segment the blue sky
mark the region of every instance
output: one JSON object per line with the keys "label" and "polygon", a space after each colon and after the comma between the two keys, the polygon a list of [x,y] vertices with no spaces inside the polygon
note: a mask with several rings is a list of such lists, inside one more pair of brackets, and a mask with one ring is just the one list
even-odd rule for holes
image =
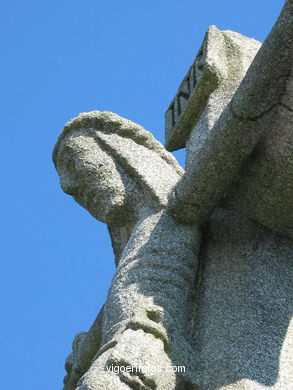
{"label": "blue sky", "polygon": [[[64,360],[70,351],[73,337],[79,331],[88,329],[105,299],[114,270],[114,260],[106,226],[96,221],[60,189],[58,177],[51,161],[51,151],[64,124],[82,111],[99,110],[110,110],[141,124],[153,133],[160,141],[164,142],[164,113],[195,56],[208,26],[214,24],[221,29],[230,29],[263,41],[273,25],[283,5],[283,0],[207,0],[203,1],[189,0],[130,0],[38,1],[2,0],[1,5],[1,120],[2,151],[1,156],[1,256],[2,268],[1,276],[0,387],[9,390],[46,390],[61,389],[64,373]],[[183,162],[185,153],[181,151],[178,158]]]}

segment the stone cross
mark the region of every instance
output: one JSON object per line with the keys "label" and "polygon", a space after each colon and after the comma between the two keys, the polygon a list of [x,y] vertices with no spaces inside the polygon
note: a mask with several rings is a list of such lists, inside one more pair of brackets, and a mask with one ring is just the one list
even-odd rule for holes
{"label": "stone cross", "polygon": [[[230,31],[220,31],[214,26],[209,28],[201,48],[166,113],[166,146],[168,150],[187,147],[186,172],[181,169],[173,157],[142,127],[111,113],[94,112],[82,114],[66,125],[55,147],[53,156],[63,189],[96,218],[108,224],[117,267],[105,305],[90,330],[77,335],[73,343],[73,351],[66,363],[65,390],[129,389],[190,390],[290,390],[293,383],[293,328],[291,323],[293,295],[292,291],[293,277],[293,155],[292,128],[293,0],[287,0],[279,18],[264,44]],[[134,370],[149,365],[158,367],[154,372]],[[185,372],[173,373],[172,366],[185,366]]]}

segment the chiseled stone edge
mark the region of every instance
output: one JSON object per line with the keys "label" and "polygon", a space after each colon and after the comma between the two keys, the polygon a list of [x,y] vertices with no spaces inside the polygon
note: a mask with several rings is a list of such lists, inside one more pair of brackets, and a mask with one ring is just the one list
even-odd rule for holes
{"label": "chiseled stone edge", "polygon": [[[220,83],[221,79],[221,75],[214,63],[213,54],[214,56],[214,46],[217,41],[216,36],[220,35],[216,26],[210,26],[206,34],[202,45],[196,56],[195,60],[189,69],[165,115],[165,131],[166,149],[170,151],[176,150],[184,147],[191,131],[193,125],[200,114],[206,103],[210,94],[215,90]],[[196,75],[196,69],[202,72],[200,76]]]}
{"label": "chiseled stone edge", "polygon": [[293,50],[292,46],[293,26],[293,0],[287,0],[279,17],[271,32],[257,54],[253,62],[231,101],[226,108],[207,138],[205,144],[197,154],[192,163],[176,186],[169,203],[169,212],[176,218],[178,222],[195,224],[202,223],[209,217],[224,195],[229,185],[233,182],[243,163],[252,152],[266,128],[265,116],[277,106],[281,106],[291,112],[293,108],[283,103],[288,81],[292,75],[292,66]]}

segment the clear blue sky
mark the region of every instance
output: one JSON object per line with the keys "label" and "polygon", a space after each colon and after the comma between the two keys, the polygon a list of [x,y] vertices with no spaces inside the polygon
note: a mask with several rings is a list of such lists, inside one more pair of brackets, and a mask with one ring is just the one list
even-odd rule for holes
{"label": "clear blue sky", "polygon": [[64,361],[71,349],[71,342],[77,332],[89,328],[105,298],[114,269],[114,260],[106,227],[95,220],[60,189],[58,177],[51,161],[51,151],[64,123],[82,111],[99,110],[110,110],[141,124],[151,131],[162,143],[164,139],[164,113],[194,57],[209,25],[215,24],[219,29],[230,29],[263,41],[270,30],[283,4],[283,0],[204,0],[129,0],[39,1],[1,0],[1,133],[2,141],[1,164],[1,278],[0,387],[9,390],[56,390],[62,387]]}

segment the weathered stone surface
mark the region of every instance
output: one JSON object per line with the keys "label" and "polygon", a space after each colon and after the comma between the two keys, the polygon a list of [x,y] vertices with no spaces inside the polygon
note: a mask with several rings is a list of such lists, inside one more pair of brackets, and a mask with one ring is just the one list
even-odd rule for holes
{"label": "weathered stone surface", "polygon": [[[124,388],[126,382],[133,386],[140,380],[137,374],[127,379],[120,375],[121,387],[105,367],[113,363],[112,355],[122,357],[117,364],[127,364],[132,366],[135,356],[124,356],[116,351],[123,351],[125,336],[134,333],[138,344],[143,351],[148,333],[159,340],[161,347],[152,364],[156,365],[171,362],[168,353],[172,356],[172,361],[179,361],[186,366],[187,356],[192,356],[192,349],[188,340],[191,330],[189,325],[191,321],[188,309],[192,302],[197,266],[196,254],[199,250],[200,236],[197,226],[179,226],[168,213],[159,210],[165,208],[170,192],[182,174],[182,170],[173,158],[150,134],[140,127],[111,113],[94,112],[81,115],[66,126],[55,148],[54,159],[64,191],[70,194],[94,216],[107,223],[120,256],[117,270],[103,311],[102,328],[102,341],[91,347],[94,325],[89,333],[78,336],[78,348],[74,348],[67,364],[69,368],[69,375],[66,379],[66,390],[74,388],[79,374],[83,374],[92,358],[95,347],[99,344],[99,351],[93,363],[93,367],[104,367],[104,373],[100,374],[93,368],[87,372],[80,384],[80,389],[99,388],[113,379],[117,388]],[[161,389],[169,389],[172,376],[164,377],[160,374],[155,378],[148,379]],[[174,385],[177,380],[175,376],[172,380]],[[184,381],[190,381],[188,374]],[[154,350],[151,344],[150,353]]]}
{"label": "weathered stone surface", "polygon": [[72,348],[72,353],[68,356],[66,360],[65,367],[67,374],[64,380],[64,390],[76,389],[79,380],[87,371],[89,369],[94,358],[101,346],[102,336],[102,329],[103,307],[88,332],[82,332],[78,333],[73,341]]}
{"label": "weathered stone surface", "polygon": [[[292,175],[292,78],[293,0],[287,0],[276,25],[254,59],[242,82],[242,78],[259,47],[259,43],[235,33],[210,28],[196,62],[197,82],[193,91],[189,88],[194,85],[194,65],[182,84],[175,100],[173,118],[169,130],[169,148],[187,146],[187,172],[183,172],[171,155],[143,128],[112,113],[93,112],[80,115],[66,126],[54,150],[54,160],[64,191],[70,194],[97,219],[107,223],[115,252],[117,268],[103,311],[89,331],[78,334],[73,343],[73,351],[67,360],[66,390],[130,389],[153,390],[291,390],[293,382],[293,335],[292,316],[293,306]],[[149,366],[157,366],[158,372],[133,371],[134,367]],[[172,374],[172,366],[183,366],[187,369],[182,373]],[[124,368],[118,372],[112,371],[110,367]]]}
{"label": "weathered stone surface", "polygon": [[211,26],[207,32],[202,46],[197,55],[195,60],[181,84],[175,97],[171,103],[165,115],[165,126],[166,148],[170,151],[185,147],[186,142],[189,137],[195,123],[200,122],[202,117],[204,117],[204,122],[195,133],[197,137],[205,137],[234,93],[245,74],[260,46],[260,42],[231,31],[219,31],[216,26]]}
{"label": "weathered stone surface", "polygon": [[[143,328],[163,340],[166,350],[170,350],[173,363],[177,365],[187,364],[185,356],[189,353],[188,339],[190,332],[190,317],[189,309],[194,297],[194,288],[197,271],[197,254],[199,250],[200,236],[197,227],[179,225],[165,212],[157,214],[148,215],[137,225],[130,239],[124,252],[107,299],[108,308],[107,313],[108,328],[117,333],[117,326],[124,327],[118,324],[119,318],[125,318],[134,317],[134,322],[143,324]],[[123,304],[119,298],[127,294],[128,298]],[[106,342],[109,336],[105,334]],[[166,338],[164,329],[166,329]]]}
{"label": "weathered stone surface", "polygon": [[158,210],[166,206],[170,190],[182,175],[183,171],[173,156],[147,131],[140,126],[113,113],[93,111],[93,112],[81,114],[66,125],[55,147],[53,154],[53,159],[60,176],[61,185],[64,191],[69,194],[95,217],[108,225],[117,262],[128,239],[134,224],[148,210]]}
{"label": "weathered stone surface", "polygon": [[[187,143],[187,171],[178,186],[179,200],[183,194],[183,204],[174,202],[178,220],[193,223],[205,220],[216,204],[226,208],[217,210],[206,223],[203,235],[202,250],[199,255],[200,273],[194,312],[194,349],[197,353],[198,364],[195,370],[198,375],[195,381],[201,390],[262,390],[266,389],[283,390],[291,389],[293,382],[293,328],[292,324],[293,246],[292,238],[293,182],[292,101],[292,57],[293,43],[292,24],[293,10],[292,1],[287,1],[278,22],[257,55],[243,82],[224,112],[217,111],[222,115],[217,122],[210,121],[207,106],[195,126]],[[236,171],[235,179],[226,187],[227,172],[231,169]]]}
{"label": "weathered stone surface", "polygon": [[214,59],[214,67],[221,76],[216,89],[208,97],[206,105],[200,113],[198,120],[193,123],[186,145],[186,165],[189,166],[198,150],[202,147],[207,137],[211,131],[227,105],[231,100],[234,94],[246,73],[260,47],[260,42],[231,31],[219,31],[214,27],[213,45],[217,48],[217,53],[214,49],[211,54]]}
{"label": "weathered stone surface", "polygon": [[235,94],[203,142],[192,149],[186,173],[175,189],[174,198],[170,206],[173,214],[179,221],[191,223],[200,223],[205,220],[224,197],[228,198],[227,203],[241,212],[271,229],[292,238],[293,234],[292,225],[293,192],[292,181],[293,164],[292,155],[292,108],[289,104],[292,93],[293,16],[292,1],[287,1],[275,26],[260,50]]}
{"label": "weathered stone surface", "polygon": [[171,373],[168,376],[156,373],[146,373],[138,372],[131,373],[123,372],[119,375],[110,370],[105,370],[105,366],[112,367],[146,367],[151,361],[154,366],[163,368],[171,366],[171,362],[163,348],[163,343],[151,334],[147,333],[140,329],[136,330],[126,329],[115,346],[104,353],[94,362],[90,369],[84,377],[80,385],[77,389],[82,390],[86,389],[89,390],[106,390],[110,389],[125,390],[134,389],[149,390],[158,388],[165,389],[172,389],[176,380],[175,375]]}
{"label": "weathered stone surface", "polygon": [[293,304],[293,241],[277,235],[256,223],[240,216],[235,212],[219,209],[213,214],[203,237],[203,248],[199,258],[201,266],[201,274],[194,314],[194,348],[198,355],[198,364],[195,370],[198,374],[196,382],[201,390],[239,390],[262,390],[266,389],[281,390],[292,390],[293,378],[293,324],[292,320]]}
{"label": "weathered stone surface", "polygon": [[[147,381],[153,381],[155,386],[150,388],[169,389],[176,386],[176,377],[162,375],[163,369],[171,365],[184,365],[188,368],[184,380],[192,383],[192,368],[195,360],[190,342],[191,330],[190,308],[194,298],[194,290],[197,267],[196,255],[199,249],[199,233],[197,227],[178,225],[165,211],[160,213],[147,215],[138,222],[122,255],[106,301],[103,323],[103,334],[102,347],[107,346],[93,364],[93,367],[101,367],[101,361],[108,366],[112,364],[118,365],[135,366],[140,364],[143,366],[152,365],[162,369],[155,377],[147,378]],[[95,376],[95,385],[105,378],[105,373],[101,378],[96,376],[97,368],[92,368],[85,376],[80,385],[80,389],[87,389]],[[151,340],[157,339],[160,343],[157,350],[154,343],[145,347],[147,335],[151,335]],[[138,380],[137,374],[127,380],[133,388]],[[143,360],[137,360],[137,350],[143,351]],[[120,378],[123,384],[125,380],[122,374]],[[123,354],[124,348],[128,348],[128,352]],[[125,339],[129,340],[125,346]]]}
{"label": "weathered stone surface", "polygon": [[[61,185],[65,192],[70,194],[96,217],[111,226],[123,226],[126,220],[135,219],[135,213],[139,214],[141,207],[159,209],[167,204],[168,190],[177,182],[183,171],[175,160],[151,134],[140,126],[113,113],[93,111],[93,112],[81,114],[66,125],[58,141],[53,154],[54,161],[60,175]],[[141,187],[138,192],[137,185]],[[86,187],[88,192],[83,191]],[[88,204],[91,200],[93,204]]]}

